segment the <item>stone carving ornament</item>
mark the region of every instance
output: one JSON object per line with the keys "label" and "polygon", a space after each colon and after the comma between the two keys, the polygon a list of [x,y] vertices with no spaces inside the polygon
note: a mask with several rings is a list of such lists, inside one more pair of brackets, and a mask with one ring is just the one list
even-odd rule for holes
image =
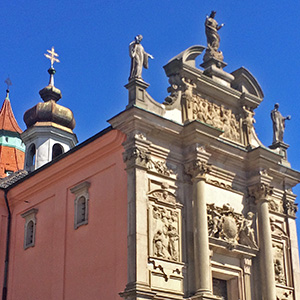
{"label": "stone carving ornament", "polygon": [[134,38],[136,39],[130,43],[129,48],[129,55],[131,58],[131,67],[130,72],[129,81],[133,79],[142,79],[142,71],[143,67],[147,69],[148,69],[148,58],[154,59],[152,55],[146,52],[141,44],[143,37],[142,35],[138,35]]}
{"label": "stone carving ornament", "polygon": [[234,212],[234,209],[228,204],[224,204],[222,208],[220,207],[216,207],[215,204],[208,204],[207,210],[208,216],[208,232],[209,236],[224,240],[232,246],[237,244],[241,244],[253,248],[257,248],[253,226],[253,221],[254,215],[251,211],[247,214],[246,218],[242,215]]}

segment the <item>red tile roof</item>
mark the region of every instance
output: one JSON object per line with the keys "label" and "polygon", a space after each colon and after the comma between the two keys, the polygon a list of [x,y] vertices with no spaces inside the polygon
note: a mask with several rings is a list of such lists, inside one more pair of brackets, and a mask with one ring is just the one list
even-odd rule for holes
{"label": "red tile roof", "polygon": [[8,95],[4,101],[4,102],[0,111],[0,130],[6,130],[15,132],[22,133],[22,131],[19,126],[14,116]]}

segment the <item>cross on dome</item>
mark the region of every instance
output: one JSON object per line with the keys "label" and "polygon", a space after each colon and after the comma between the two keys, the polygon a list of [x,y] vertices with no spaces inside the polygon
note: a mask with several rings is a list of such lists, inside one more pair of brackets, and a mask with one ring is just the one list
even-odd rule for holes
{"label": "cross on dome", "polygon": [[44,54],[46,58],[50,59],[51,63],[51,68],[53,68],[54,61],[55,62],[60,62],[58,58],[56,57],[60,56],[56,53],[55,54],[54,47],[52,47],[51,50],[47,50],[47,52],[50,54],[45,53],[47,54]]}

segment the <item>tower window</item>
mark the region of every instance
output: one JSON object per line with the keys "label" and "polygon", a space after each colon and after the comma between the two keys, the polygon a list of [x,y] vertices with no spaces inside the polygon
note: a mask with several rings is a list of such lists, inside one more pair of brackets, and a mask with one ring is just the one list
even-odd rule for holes
{"label": "tower window", "polygon": [[36,148],[35,144],[31,144],[29,147],[27,154],[27,167],[30,167],[35,165],[36,149]]}
{"label": "tower window", "polygon": [[35,242],[36,222],[36,215],[38,211],[38,210],[33,208],[33,209],[30,210],[26,212],[21,215],[25,220],[24,240],[24,249],[35,246]]}
{"label": "tower window", "polygon": [[76,229],[79,227],[88,223],[88,210],[89,194],[88,190],[90,186],[90,183],[86,181],[81,183],[70,189],[73,194],[75,195],[74,206],[74,228]]}
{"label": "tower window", "polygon": [[52,159],[53,159],[62,154],[63,154],[63,148],[59,143],[58,145],[57,143],[53,145],[52,152]]}

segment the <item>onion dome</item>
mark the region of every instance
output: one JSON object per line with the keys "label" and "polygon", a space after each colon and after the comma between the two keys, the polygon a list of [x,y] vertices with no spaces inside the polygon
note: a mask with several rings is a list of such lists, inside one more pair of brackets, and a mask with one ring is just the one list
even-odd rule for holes
{"label": "onion dome", "polygon": [[39,93],[44,102],[39,103],[25,112],[24,117],[24,121],[27,127],[28,128],[34,125],[42,125],[46,123],[54,123],[60,127],[62,126],[72,131],[75,126],[75,120],[73,114],[71,110],[56,103],[62,96],[60,90],[54,86],[54,78],[55,70],[52,65],[48,72],[50,75],[50,80],[48,86],[39,91]]}

